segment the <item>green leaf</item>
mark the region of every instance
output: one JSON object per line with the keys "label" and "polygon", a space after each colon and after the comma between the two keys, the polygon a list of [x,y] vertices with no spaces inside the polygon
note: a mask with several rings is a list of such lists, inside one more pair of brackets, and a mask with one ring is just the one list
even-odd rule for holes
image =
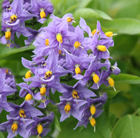
{"label": "green leaf", "polygon": [[[140,94],[139,89],[140,91],[140,86],[138,84],[137,87],[134,85],[130,86],[132,87],[130,93],[132,96],[134,103],[138,106],[136,107],[140,107]],[[140,112],[139,111],[139,113],[140,113]]]}
{"label": "green leaf", "polygon": [[[114,37],[114,41],[115,45],[114,47],[111,47],[110,51],[112,56],[114,56],[112,57],[116,56],[121,58],[121,56],[130,56],[130,54],[133,50],[134,49],[136,44],[137,44],[138,37],[137,36],[127,35],[118,35]],[[124,62],[124,60],[120,61],[118,62]],[[126,60],[128,60],[127,58]]]}
{"label": "green leaf", "polygon": [[140,34],[140,20],[128,18],[118,18],[120,19],[115,19],[111,21],[105,21],[102,23],[105,28],[110,28],[111,31],[121,34],[129,34],[131,35]]}
{"label": "green leaf", "polygon": [[79,0],[51,0],[54,6],[55,12],[54,10],[55,14],[56,15],[60,17],[64,16],[64,13],[70,12],[74,12],[77,7],[78,9],[79,4]]}
{"label": "green leaf", "polygon": [[4,136],[2,132],[0,132],[0,138],[4,138]]}
{"label": "green leaf", "polygon": [[111,20],[111,17],[102,11],[89,8],[81,8],[77,10],[76,9],[75,16],[78,17],[82,17],[86,19],[90,19],[88,18],[92,19],[97,18],[98,19]]}
{"label": "green leaf", "polygon": [[[126,0],[116,0],[118,1],[114,1],[114,3],[112,3],[110,8],[109,11],[110,15],[114,17],[126,17],[137,18],[139,14],[139,10],[140,2],[139,0],[135,0],[131,1],[131,0],[130,1]],[[131,7],[131,11],[130,9]]]}
{"label": "green leaf", "polygon": [[117,75],[112,75],[113,79],[114,77],[115,82],[123,83],[134,84],[140,84],[140,77],[134,75],[128,74],[122,74],[124,73]]}
{"label": "green leaf", "polygon": [[110,97],[110,99],[117,95],[119,91],[112,91],[114,90],[110,91],[112,90],[107,90],[106,92],[108,96],[109,99]]}
{"label": "green leaf", "polygon": [[137,43],[133,50],[131,52],[131,56],[133,56],[137,64],[140,65],[140,59],[139,61],[140,53],[140,41],[137,41]]}
{"label": "green leaf", "polygon": [[119,120],[114,128],[112,132],[112,134],[111,138],[139,138],[140,136],[140,130],[139,132],[140,128],[140,117],[132,115],[128,115],[124,117]]}
{"label": "green leaf", "polygon": [[62,129],[58,137],[59,138],[80,138],[78,137],[83,138],[109,138],[110,134],[111,134],[112,126],[113,124],[114,126],[114,118],[111,118],[105,115],[105,114],[104,112],[101,116],[96,119],[96,127],[94,128],[89,124],[88,123],[87,128],[81,127],[80,127],[75,130],[72,129],[76,126],[77,121],[76,121],[72,118],[70,118],[66,120],[59,125],[61,125],[61,129]]}
{"label": "green leaf", "polygon": [[80,0],[79,5],[80,8],[84,8],[93,0]]}
{"label": "green leaf", "polygon": [[34,46],[25,47],[17,48],[9,48],[4,45],[0,44],[0,59],[5,58],[10,56],[14,56],[15,54],[22,53],[27,53],[25,52],[30,51],[34,49]]}
{"label": "green leaf", "polygon": [[57,138],[61,130],[60,125],[60,123],[56,115],[55,118],[55,129],[52,135],[52,137],[56,138],[56,136]]}

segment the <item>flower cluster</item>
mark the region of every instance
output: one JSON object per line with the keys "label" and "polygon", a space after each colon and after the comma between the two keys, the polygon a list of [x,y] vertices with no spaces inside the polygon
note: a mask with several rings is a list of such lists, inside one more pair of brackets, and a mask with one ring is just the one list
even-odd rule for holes
{"label": "flower cluster", "polygon": [[[96,124],[96,118],[100,116],[103,111],[103,107],[107,99],[107,93],[100,91],[103,85],[115,90],[115,83],[110,74],[120,74],[120,70],[117,66],[116,62],[113,66],[110,61],[112,58],[109,51],[109,48],[114,46],[113,36],[112,32],[103,33],[99,20],[97,23],[97,27],[92,31],[83,18],[81,18],[79,24],[75,26],[75,21],[73,15],[69,13],[65,15],[61,18],[51,15],[52,20],[47,27],[43,27],[37,31],[37,35],[28,35],[29,41],[34,40],[33,45],[35,46],[34,55],[30,61],[22,57],[22,63],[24,67],[28,69],[23,80],[25,81],[17,85],[20,87],[19,97],[25,100],[19,105],[8,103],[4,100],[0,100],[1,101],[7,103],[6,108],[0,106],[0,109],[4,109],[8,108],[9,115],[7,117],[8,121],[4,123],[0,124],[0,131],[8,131],[8,138],[12,138],[18,134],[26,138],[35,135],[40,137],[48,135],[49,130],[49,126],[52,122],[54,118],[53,108],[48,108],[50,105],[58,109],[61,114],[60,123],[71,116],[73,116],[78,122],[75,128],[82,126],[86,127],[89,123],[94,128]],[[6,30],[4,39],[8,42],[14,37],[13,35],[26,34],[28,32],[34,32],[34,30],[25,27],[25,21],[31,18],[35,17],[39,22],[43,23],[47,15],[53,13],[53,7],[47,0],[32,0],[28,1],[24,0],[14,0],[11,4],[6,0],[3,3],[4,12],[3,13],[3,25],[2,23],[3,31],[8,28],[8,31]],[[14,92],[15,92],[15,86],[11,86],[11,79],[10,82],[10,87],[6,87],[5,91],[0,93],[2,98]],[[55,93],[59,93],[59,103],[53,100],[52,97]],[[3,84],[1,88],[5,88],[7,85]],[[0,82],[1,83],[5,82],[4,79]]]}
{"label": "flower cluster", "polygon": [[[68,117],[72,116],[78,120],[78,123],[76,127],[83,125],[86,126],[89,122],[94,127],[96,123],[95,118],[99,116],[102,112],[102,108],[107,98],[106,93],[101,94],[93,92],[94,90],[97,91],[104,84],[107,86],[112,87],[115,91],[115,86],[113,78],[110,77],[111,74],[119,74],[120,71],[116,63],[112,66],[110,62],[111,57],[108,48],[114,45],[113,38],[112,40],[113,32],[108,32],[104,33],[102,30],[99,22],[97,22],[97,27],[95,31],[91,31],[89,27],[86,23],[84,19],[80,18],[80,23],[75,27],[73,26],[74,22],[74,17],[70,14],[66,14],[64,17],[60,18],[53,16],[52,19],[48,26],[41,29],[39,34],[36,38],[33,44],[35,45],[34,55],[31,61],[22,58],[22,62],[24,66],[29,69],[25,75],[24,83],[20,84],[21,89],[20,96],[24,97],[30,104],[34,104],[34,101],[40,101],[39,108],[45,109],[50,102],[58,106],[61,116],[60,121],[64,121]],[[52,102],[49,94],[57,92],[61,93],[60,99],[60,103],[56,103]],[[75,84],[69,85],[69,81],[71,81]]]}
{"label": "flower cluster", "polygon": [[[6,138],[13,138],[18,134],[23,137],[26,138],[30,137],[32,135],[38,135],[38,136],[42,135],[46,135],[49,131],[48,126],[49,128],[49,125],[52,121],[54,116],[53,113],[43,116],[43,114],[41,111],[34,107],[32,105],[25,101],[20,105],[12,104],[14,103],[7,102],[7,98],[9,101],[9,95],[11,96],[16,94],[15,92],[17,91],[16,86],[15,80],[13,76],[9,70],[7,69],[0,69],[0,92],[0,112],[3,110],[5,110],[10,113],[7,116],[7,122],[1,123],[0,126],[0,131],[7,131],[8,133],[8,137]],[[29,96],[27,96],[26,99],[27,101],[29,98]]]}
{"label": "flower cluster", "polygon": [[22,35],[26,37],[26,39],[29,38],[27,39],[29,40],[25,40],[25,44],[28,45],[30,44],[36,35],[38,31],[30,28],[31,27],[27,25],[27,21],[30,20],[35,20],[35,24],[36,22],[43,23],[53,12],[53,7],[51,3],[47,0],[13,0],[12,4],[11,2],[10,4],[9,0],[4,0],[3,2],[2,9],[3,7],[2,20],[2,31],[4,32],[4,36],[1,39],[1,43],[6,44],[7,44],[8,47],[12,47],[17,46],[15,43],[15,37],[18,38]]}

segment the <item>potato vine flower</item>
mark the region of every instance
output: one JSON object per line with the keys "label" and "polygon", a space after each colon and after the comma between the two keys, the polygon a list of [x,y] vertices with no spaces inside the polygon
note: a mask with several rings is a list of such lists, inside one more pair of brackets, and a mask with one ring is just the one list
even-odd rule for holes
{"label": "potato vine flower", "polygon": [[33,122],[29,125],[28,125],[27,129],[28,128],[30,135],[31,136],[40,136],[38,137],[46,136],[49,131],[50,131],[49,126],[51,122],[52,122],[54,118],[54,114],[52,113],[48,114],[50,115],[40,118],[36,118],[38,117],[33,118]]}
{"label": "potato vine flower", "polygon": [[45,18],[53,13],[53,5],[48,1],[50,0],[31,0],[31,5],[29,11],[36,16],[39,22],[42,23],[47,19]]}
{"label": "potato vine flower", "polygon": [[0,69],[0,79],[1,77],[0,82],[0,95],[6,96],[11,95],[16,92],[16,83],[14,77],[8,69]]}
{"label": "potato vine flower", "polygon": [[[32,35],[25,26],[24,23],[27,20],[31,19],[34,16],[31,14],[23,8],[23,0],[15,0],[8,6],[10,7],[8,11],[7,10],[3,10],[2,17],[2,32],[3,30],[5,34],[6,35],[1,38],[1,42],[4,44],[11,44],[11,43],[14,39],[14,35],[16,34],[18,38],[21,34],[22,34],[27,37],[31,36]],[[4,9],[6,8],[4,7],[3,7]]]}
{"label": "potato vine flower", "polygon": [[11,111],[12,108],[10,106],[7,101],[6,97],[0,94],[0,112],[1,114],[2,110],[6,110],[7,112]]}
{"label": "potato vine flower", "polygon": [[[31,84],[27,85],[28,93],[32,94],[36,100],[40,102],[39,108],[46,108],[49,103],[54,103],[49,99],[50,92],[54,93],[56,90],[63,94],[60,97],[60,103],[57,104],[60,111],[61,115],[60,121],[64,121],[68,117],[72,116],[78,120],[79,120],[78,126],[85,125],[89,123],[94,127],[96,124],[96,117],[100,115],[102,111],[102,107],[107,99],[107,95],[105,93],[102,97],[88,89],[99,89],[103,83],[104,84],[111,87],[115,89],[115,83],[113,79],[110,75],[115,74],[117,75],[120,71],[116,63],[112,67],[109,59],[111,58],[109,53],[108,48],[114,44],[112,38],[105,35],[101,28],[100,24],[101,23],[97,22],[97,28],[93,35],[90,29],[86,24],[86,23],[82,18],[80,21],[80,26],[73,27],[72,22],[68,22],[66,19],[70,16],[68,15],[61,18],[61,19],[55,16],[52,17],[52,22],[48,26],[41,29],[39,34],[34,43],[35,47],[33,61],[28,61],[23,58],[23,65],[32,71],[33,76],[23,80],[28,83],[31,82]],[[70,86],[61,82],[61,78],[68,74],[70,74],[72,79],[78,80],[74,86]],[[33,87],[38,89],[36,92],[31,90]],[[87,32],[89,36],[85,36],[85,32]],[[92,51],[89,55],[88,50]],[[39,124],[38,128],[42,128]],[[40,129],[40,133],[44,129]],[[74,20],[71,15],[71,20]]]}
{"label": "potato vine flower", "polygon": [[96,119],[94,118],[96,118],[103,112],[102,107],[106,101],[107,97],[108,96],[104,93],[102,96],[93,98],[94,99],[88,99],[87,102],[80,108],[83,108],[83,112],[81,121],[78,122],[76,126],[76,128],[83,125],[84,126],[86,127],[89,122],[93,128],[96,124]]}
{"label": "potato vine flower", "polygon": [[17,45],[14,43],[15,37],[15,33],[18,38],[19,38],[21,34],[28,38],[29,39],[25,40],[25,44],[28,45],[32,42],[36,35],[37,35],[38,31],[32,29],[28,27],[26,27],[26,23],[25,22],[34,18],[37,18],[39,22],[43,23],[46,19],[46,17],[51,15],[53,12],[53,5],[47,0],[33,0],[29,1],[23,0],[13,0],[13,1],[11,4],[9,0],[4,0],[3,2],[2,25],[2,31],[3,31],[5,35],[1,38],[1,42],[4,44],[7,44],[8,47],[13,47]]}
{"label": "potato vine flower", "polygon": [[64,66],[65,68],[75,73],[73,73],[73,78],[77,79],[78,80],[82,78],[83,78],[82,71],[83,73],[83,70],[87,69],[87,68],[89,65],[92,59],[93,61],[95,57],[91,55],[84,54],[84,55],[77,56],[69,53],[66,53],[66,60]]}
{"label": "potato vine flower", "polygon": [[69,99],[62,97],[60,97],[60,103],[58,105],[61,115],[60,122],[64,121],[64,120],[72,115],[72,116],[78,120],[81,120],[82,113],[82,109],[79,108],[84,104],[85,104],[85,101],[81,100],[77,100],[76,102],[73,98],[67,98]]}
{"label": "potato vine flower", "polygon": [[15,118],[7,117],[8,121],[1,124],[0,125],[0,129],[3,133],[3,131],[7,131],[8,133],[8,134],[7,138],[13,138],[18,135],[18,134],[24,138],[30,137],[29,136],[29,132],[26,127],[32,123],[34,121],[30,119],[23,119],[25,120],[21,119],[17,118],[19,117]]}
{"label": "potato vine flower", "polygon": [[16,105],[12,103],[9,103],[11,108],[13,109],[11,110],[9,116],[13,118],[17,117],[24,118],[25,119],[35,117],[44,115],[39,110],[33,107],[29,104],[26,102],[24,102],[20,105]]}
{"label": "potato vine flower", "polygon": [[[115,91],[115,81],[111,75],[113,74],[117,75],[121,72],[117,65],[117,61],[113,66],[111,63],[112,58],[108,49],[114,45],[113,37],[114,33],[109,31],[105,33],[102,31],[100,22],[97,20],[97,27],[91,30],[84,19],[81,18],[79,25],[74,25],[75,21],[73,15],[69,13],[65,15],[61,18],[53,15],[53,5],[47,0],[15,0],[11,3],[6,0],[3,3],[2,31],[4,31],[4,35],[1,39],[1,41],[9,46],[13,46],[14,36],[16,34],[18,38],[21,34],[29,38],[25,42],[26,46],[33,42],[35,47],[31,61],[22,57],[22,64],[27,69],[23,77],[23,83],[17,84],[20,88],[19,95],[23,102],[19,105],[12,103],[8,103],[8,96],[14,94],[16,90],[16,86],[14,78],[11,74],[11,72],[4,69],[0,69],[0,111],[5,110],[10,113],[7,117],[8,121],[4,123],[0,124],[0,131],[8,131],[8,137],[11,138],[19,134],[19,135],[27,138],[33,135],[39,137],[46,136],[50,130],[49,127],[54,118],[53,108],[61,113],[60,122],[72,116],[78,121],[76,128],[83,125],[86,127],[88,123],[93,127],[98,124],[96,122],[96,118],[100,116],[103,111],[103,107],[107,99],[107,94],[102,91],[100,95],[100,90],[103,84],[114,89]],[[46,26],[36,30],[26,27],[26,21],[30,19],[32,20],[36,19],[35,24],[43,23],[50,16],[51,20],[50,23]],[[53,99],[53,93],[57,96],[59,102]],[[25,132],[27,136],[23,136]]]}
{"label": "potato vine flower", "polygon": [[77,99],[78,101],[78,99],[82,100],[86,100],[88,98],[92,97],[96,97],[96,94],[92,92],[92,91],[85,87],[79,84],[79,85],[73,87],[68,85],[63,84],[63,86],[65,89],[66,90],[62,92],[63,96],[63,97],[67,99],[68,98],[72,98],[76,100]]}

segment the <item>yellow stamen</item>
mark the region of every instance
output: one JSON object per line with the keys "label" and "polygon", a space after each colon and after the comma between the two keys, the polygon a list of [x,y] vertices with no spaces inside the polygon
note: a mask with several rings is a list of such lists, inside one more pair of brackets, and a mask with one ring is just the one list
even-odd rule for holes
{"label": "yellow stamen", "polygon": [[12,30],[8,29],[7,30],[5,33],[5,38],[6,40],[10,40],[11,36],[11,31]]}
{"label": "yellow stamen", "polygon": [[96,33],[96,29],[95,28],[92,32],[92,36],[93,35]]}
{"label": "yellow stamen", "polygon": [[45,41],[45,45],[48,46],[49,46],[49,39],[46,39]]}
{"label": "yellow stamen", "polygon": [[37,127],[37,131],[39,135],[42,134],[43,130],[43,126],[40,124],[38,124]]}
{"label": "yellow stamen", "polygon": [[9,72],[9,70],[7,69],[5,71],[7,75]]}
{"label": "yellow stamen", "polygon": [[41,19],[44,18],[46,18],[46,14],[44,10],[45,9],[41,9],[40,11],[40,15]]}
{"label": "yellow stamen", "polygon": [[73,18],[69,17],[67,17],[67,22],[72,22],[73,20]]}
{"label": "yellow stamen", "polygon": [[92,116],[90,119],[90,123],[92,127],[94,127],[96,123],[96,121]]}
{"label": "yellow stamen", "polygon": [[98,50],[102,52],[106,52],[107,50],[106,46],[102,45],[98,45],[97,48]]}
{"label": "yellow stamen", "polygon": [[15,122],[13,122],[12,126],[11,124],[11,129],[14,134],[16,132],[18,128],[18,124]]}
{"label": "yellow stamen", "polygon": [[56,36],[56,38],[59,43],[63,43],[63,39],[61,34],[59,32]]}
{"label": "yellow stamen", "polygon": [[80,74],[81,72],[81,70],[78,64],[77,66],[76,64],[75,68],[75,72],[76,74]]}
{"label": "yellow stamen", "polygon": [[100,80],[99,76],[95,73],[93,73],[92,76],[93,82],[97,84]]}
{"label": "yellow stamen", "polygon": [[26,118],[26,115],[24,110],[22,109],[20,109],[19,112],[19,116],[22,118]]}
{"label": "yellow stamen", "polygon": [[45,78],[48,78],[52,76],[52,70],[51,72],[50,70],[45,73]]}
{"label": "yellow stamen", "polygon": [[25,101],[30,101],[32,99],[32,95],[28,93],[25,97]]}
{"label": "yellow stamen", "polygon": [[58,52],[60,56],[62,53],[62,51],[60,50]]}
{"label": "yellow stamen", "polygon": [[31,77],[32,72],[30,70],[26,72],[25,77],[27,79]]}
{"label": "yellow stamen", "polygon": [[79,93],[75,90],[72,91],[72,96],[74,99],[78,99],[79,98],[78,94]]}
{"label": "yellow stamen", "polygon": [[94,115],[96,111],[96,109],[94,105],[91,105],[90,107],[90,111],[91,115]]}
{"label": "yellow stamen", "polygon": [[12,22],[16,21],[17,17],[14,13],[10,18],[10,22]]}
{"label": "yellow stamen", "polygon": [[45,95],[47,90],[45,86],[43,84],[42,87],[40,89],[40,95],[43,96]]}
{"label": "yellow stamen", "polygon": [[110,86],[113,87],[114,87],[115,82],[114,81],[111,77],[107,77],[109,78],[107,79]]}
{"label": "yellow stamen", "polygon": [[81,45],[82,44],[78,41],[75,41],[74,46],[75,48],[79,48]]}
{"label": "yellow stamen", "polygon": [[113,32],[107,32],[104,34],[108,37],[112,37],[113,36]]}
{"label": "yellow stamen", "polygon": [[68,103],[67,103],[64,108],[65,113],[69,113],[69,112],[71,109],[71,105]]}

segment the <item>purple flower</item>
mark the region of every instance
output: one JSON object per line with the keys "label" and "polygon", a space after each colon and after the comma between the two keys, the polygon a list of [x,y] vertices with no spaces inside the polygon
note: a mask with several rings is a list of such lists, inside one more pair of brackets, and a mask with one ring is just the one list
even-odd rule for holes
{"label": "purple flower", "polygon": [[79,23],[81,28],[87,33],[88,33],[89,37],[92,37],[92,33],[90,28],[87,24],[85,20],[82,18],[80,18],[80,23]]}
{"label": "purple flower", "polygon": [[67,98],[69,99],[61,97],[60,98],[60,103],[58,105],[61,115],[60,122],[64,121],[64,120],[72,115],[72,116],[78,120],[81,120],[82,110],[82,108],[80,111],[80,107],[87,102],[83,100],[76,100],[76,101],[72,98]]}
{"label": "purple flower", "polygon": [[97,29],[92,32],[91,32],[90,28],[89,28],[84,20],[84,19],[81,18],[80,23],[81,28],[86,32],[88,33],[89,37],[90,38],[86,38],[85,46],[86,44],[87,48],[85,49],[91,49],[93,53],[97,58],[98,59],[106,59],[110,58],[110,54],[108,50],[109,47],[114,46],[114,41],[113,43],[112,37],[107,37],[104,33],[101,28],[101,26],[99,20],[97,23]]}
{"label": "purple flower", "polygon": [[[24,89],[21,89],[20,95],[21,93],[24,97],[26,93],[25,90],[29,92],[33,97],[35,99],[41,101],[39,100],[43,100],[44,102],[44,97],[49,96],[49,94],[50,88],[54,94],[55,89],[56,90],[61,91],[65,90],[64,89],[60,83],[59,77],[62,76],[63,76],[68,73],[68,71],[64,69],[60,66],[58,64],[58,59],[57,55],[55,58],[54,54],[56,53],[52,52],[47,59],[43,64],[37,66],[34,62],[23,59],[22,58],[23,65],[31,70],[32,74],[32,77],[29,70],[28,72],[27,72],[24,80],[27,82],[31,82],[30,85],[25,84],[19,85]],[[33,91],[31,90],[32,88],[34,89]]]}
{"label": "purple flower", "polygon": [[31,0],[31,8],[29,10],[31,13],[35,15],[40,23],[43,23],[46,19],[47,16],[53,13],[53,5],[47,0]]}
{"label": "purple flower", "polygon": [[29,39],[25,40],[25,45],[27,46],[31,44],[34,40],[37,35],[38,35],[38,31],[31,29],[32,28],[27,28],[27,29],[30,33],[31,35],[27,38]]}
{"label": "purple flower", "polygon": [[115,62],[115,64],[111,67],[112,71],[113,74],[118,75],[120,72],[120,70],[117,65],[117,62]]}
{"label": "purple flower", "polygon": [[14,40],[14,35],[16,32],[17,37],[18,37],[22,34],[27,37],[29,37],[31,34],[26,28],[24,24],[25,21],[31,19],[33,17],[32,14],[31,14],[23,8],[23,0],[14,0],[10,6],[11,7],[9,11],[3,11],[2,16],[2,31],[6,32],[5,33],[5,35],[1,40],[1,42],[4,44],[11,44],[11,41],[9,40]]}
{"label": "purple flower", "polygon": [[0,94],[0,112],[1,114],[2,110],[6,110],[8,112],[12,110],[12,109],[7,102],[7,101],[6,97]]}
{"label": "purple flower", "polygon": [[102,73],[101,77],[102,75],[101,79],[100,84],[106,84],[104,85],[109,86],[113,88],[114,90],[115,91],[116,91],[115,86],[115,82],[113,78],[109,76],[112,74],[111,70],[107,71],[102,71],[101,75]]}
{"label": "purple flower", "polygon": [[73,54],[79,56],[81,56],[87,53],[84,47],[85,47],[85,42],[84,31],[78,26],[77,26],[74,31],[75,32],[69,32],[70,36],[70,40],[71,44],[70,42],[71,48],[69,48],[69,51]]}
{"label": "purple flower", "polygon": [[49,131],[50,131],[49,126],[52,122],[54,118],[54,114],[52,113],[48,114],[50,115],[40,118],[35,117],[37,118],[33,118],[33,120],[34,120],[30,126],[28,126],[28,130],[30,131],[30,136],[38,136],[36,135],[43,137],[41,136],[46,136]]}
{"label": "purple flower", "polygon": [[8,134],[7,138],[13,138],[18,135],[18,134],[24,138],[28,138],[29,136],[29,130],[25,128],[33,122],[33,120],[29,119],[23,119],[25,120],[18,118],[19,117],[12,119],[14,118],[8,117],[7,116],[8,121],[1,124],[0,125],[0,129],[3,133],[3,131],[7,131],[8,133]]}
{"label": "purple flower", "polygon": [[74,19],[73,15],[71,13],[67,13],[69,14],[66,14],[61,18],[58,17],[53,15],[51,18],[54,20],[56,20],[54,21],[58,24],[56,25],[63,26],[61,25],[66,24],[68,26],[68,30],[71,32],[73,32],[75,29],[72,24],[75,22]]}
{"label": "purple flower", "polygon": [[50,101],[51,100],[47,100],[45,96],[46,94],[48,98],[49,94],[49,89],[45,87],[44,88],[42,84],[42,88],[40,88],[40,92],[36,91],[38,92],[35,91],[38,90],[25,83],[20,83],[19,85],[21,88],[19,96],[24,97],[25,97],[25,101],[28,103],[33,105],[34,104],[34,100],[41,102],[39,103],[41,104],[37,107],[42,108],[46,108],[46,107]]}
{"label": "purple flower", "polygon": [[[61,76],[63,76],[69,72],[69,71],[66,70],[62,67],[58,65],[58,54],[55,54],[55,50],[54,52],[52,51],[45,62],[43,68],[42,66],[38,67],[35,68],[34,73],[33,71],[34,76],[27,79],[26,81],[30,81],[35,82],[33,81],[40,82],[41,84],[45,84],[52,83],[58,78]],[[25,61],[24,59],[23,61]],[[54,56],[55,55],[57,56]]]}
{"label": "purple flower", "polygon": [[32,95],[33,93],[31,89],[28,84],[23,82],[23,83],[18,84],[19,87],[21,88],[19,94],[20,97],[25,97],[28,93]]}
{"label": "purple flower", "polygon": [[63,84],[63,87],[67,90],[60,93],[62,93],[64,98],[69,99],[70,98],[77,99],[78,101],[78,99],[82,100],[86,100],[88,98],[92,97],[96,97],[96,94],[87,88],[80,85],[80,84],[76,86],[74,86],[74,87]]}
{"label": "purple flower", "polygon": [[112,87],[116,92],[115,86],[115,82],[113,78],[112,79],[111,74],[119,75],[118,74],[120,73],[120,69],[117,67],[117,63],[115,63],[112,67],[109,61],[107,59],[105,62],[107,69],[108,70],[102,70],[101,75],[101,82],[100,80],[99,85],[104,84],[107,86],[108,86]]}
{"label": "purple flower", "polygon": [[[60,25],[62,26],[57,25],[57,21],[56,23],[54,19],[47,27],[42,30],[45,32],[47,32],[43,34],[47,37],[45,38],[49,40],[46,40],[51,43],[49,43],[51,48],[51,46],[52,46],[56,48],[58,50],[62,50],[63,52],[63,48],[67,49],[65,48],[69,46],[65,45],[69,42],[66,41],[69,39],[68,32],[68,26],[66,24]],[[38,44],[34,43],[35,46]],[[42,33],[41,36],[43,35]]]}
{"label": "purple flower", "polygon": [[0,82],[0,94],[6,96],[10,95],[16,92],[16,87],[15,80],[13,76],[12,74],[11,76],[11,72],[7,69],[0,69],[0,79],[1,77]]}
{"label": "purple flower", "polygon": [[106,64],[105,63],[101,63],[100,61],[93,60],[95,61],[92,61],[88,68],[85,72],[84,76],[83,77],[78,83],[83,84],[81,85],[86,85],[89,80],[92,80],[93,82],[93,86],[90,88],[97,89],[99,88],[99,83],[101,78],[101,74],[100,70],[102,67],[106,67]]}
{"label": "purple flower", "polygon": [[82,79],[83,78],[82,71],[86,70],[88,67],[91,61],[92,61],[96,58],[92,55],[90,55],[88,56],[87,54],[78,56],[73,55],[69,53],[67,53],[66,56],[66,61],[64,65],[65,68],[73,72],[74,72],[73,75],[74,78],[80,80],[78,79]]}
{"label": "purple flower", "polygon": [[24,97],[26,102],[32,105],[34,104],[34,100],[36,96],[36,95],[31,88],[27,83],[21,83],[17,85],[21,88],[19,94],[20,97]]}
{"label": "purple flower", "polygon": [[[30,70],[32,72],[36,71],[35,70],[35,66],[34,68],[35,64],[33,61],[30,61],[24,58],[22,58],[22,62],[23,66]],[[25,77],[26,79],[26,76]],[[28,78],[28,77],[27,76],[27,78]]]}
{"label": "purple flower", "polygon": [[[93,128],[96,124],[96,119],[103,111],[103,107],[107,99],[106,92],[101,97],[97,90],[96,94],[91,90],[95,89],[99,89],[102,83],[115,89],[115,83],[111,75],[112,74],[116,75],[120,73],[120,69],[118,68],[116,63],[112,66],[110,61],[111,57],[109,51],[110,47],[114,46],[114,42],[112,38],[113,34],[112,32],[103,32],[99,21],[97,21],[97,28],[92,31],[83,18],[80,19],[80,23],[76,26],[74,26],[74,19],[73,15],[69,13],[60,18],[54,15],[53,14],[53,6],[49,0],[13,0],[11,4],[8,0],[4,0],[2,5],[3,9],[2,18],[2,31],[6,34],[1,39],[2,43],[7,44],[7,46],[12,47],[16,45],[14,41],[15,37],[19,38],[21,34],[25,36],[25,45],[30,45],[32,42],[35,47],[31,61],[22,58],[22,65],[28,69],[23,78],[23,82],[17,85],[20,87],[19,97],[24,97],[24,102],[20,105],[7,102],[7,97],[16,91],[16,86],[14,78],[9,71],[0,68],[0,111],[5,110],[10,113],[7,116],[8,121],[4,123],[0,124],[0,131],[8,131],[8,138],[12,138],[19,134],[21,136],[26,138],[32,136],[42,137],[47,135],[49,131],[49,127],[54,118],[54,114],[48,110],[49,105],[57,106],[61,114],[60,123],[71,116],[78,120],[77,127],[84,125],[86,127],[89,122]],[[25,25],[33,21],[34,22],[38,21],[37,29],[41,24],[39,23],[44,23],[43,27],[38,30],[31,29]],[[59,97],[60,101],[58,104],[51,100],[52,96],[55,92],[59,92],[61,96]],[[46,27],[44,22],[50,15],[51,21]],[[32,19],[32,20],[27,22],[26,21]]]}
{"label": "purple flower", "polygon": [[[33,44],[37,47],[36,48],[34,51],[35,55],[33,60],[37,61],[38,60],[42,60],[44,57],[49,55],[49,53],[55,49],[57,48],[53,45],[53,39],[51,39],[51,38],[47,31],[41,31],[37,37],[36,38],[36,39]],[[57,53],[59,52],[57,51],[56,51]]]}
{"label": "purple flower", "polygon": [[9,115],[10,117],[15,118],[15,117],[26,118],[24,119],[28,118],[40,116],[44,115],[42,113],[42,112],[37,109],[33,107],[29,104],[26,102],[24,102],[20,105],[16,105],[12,103],[10,103],[10,105],[12,109],[12,110]]}
{"label": "purple flower", "polygon": [[83,125],[86,127],[89,122],[90,122],[90,124],[94,127],[96,123],[95,118],[96,118],[103,112],[102,108],[105,102],[106,102],[107,96],[105,92],[103,95],[98,98],[90,99],[88,99],[86,103],[81,107],[83,110],[82,117],[80,121],[78,123],[76,127],[76,128]]}

